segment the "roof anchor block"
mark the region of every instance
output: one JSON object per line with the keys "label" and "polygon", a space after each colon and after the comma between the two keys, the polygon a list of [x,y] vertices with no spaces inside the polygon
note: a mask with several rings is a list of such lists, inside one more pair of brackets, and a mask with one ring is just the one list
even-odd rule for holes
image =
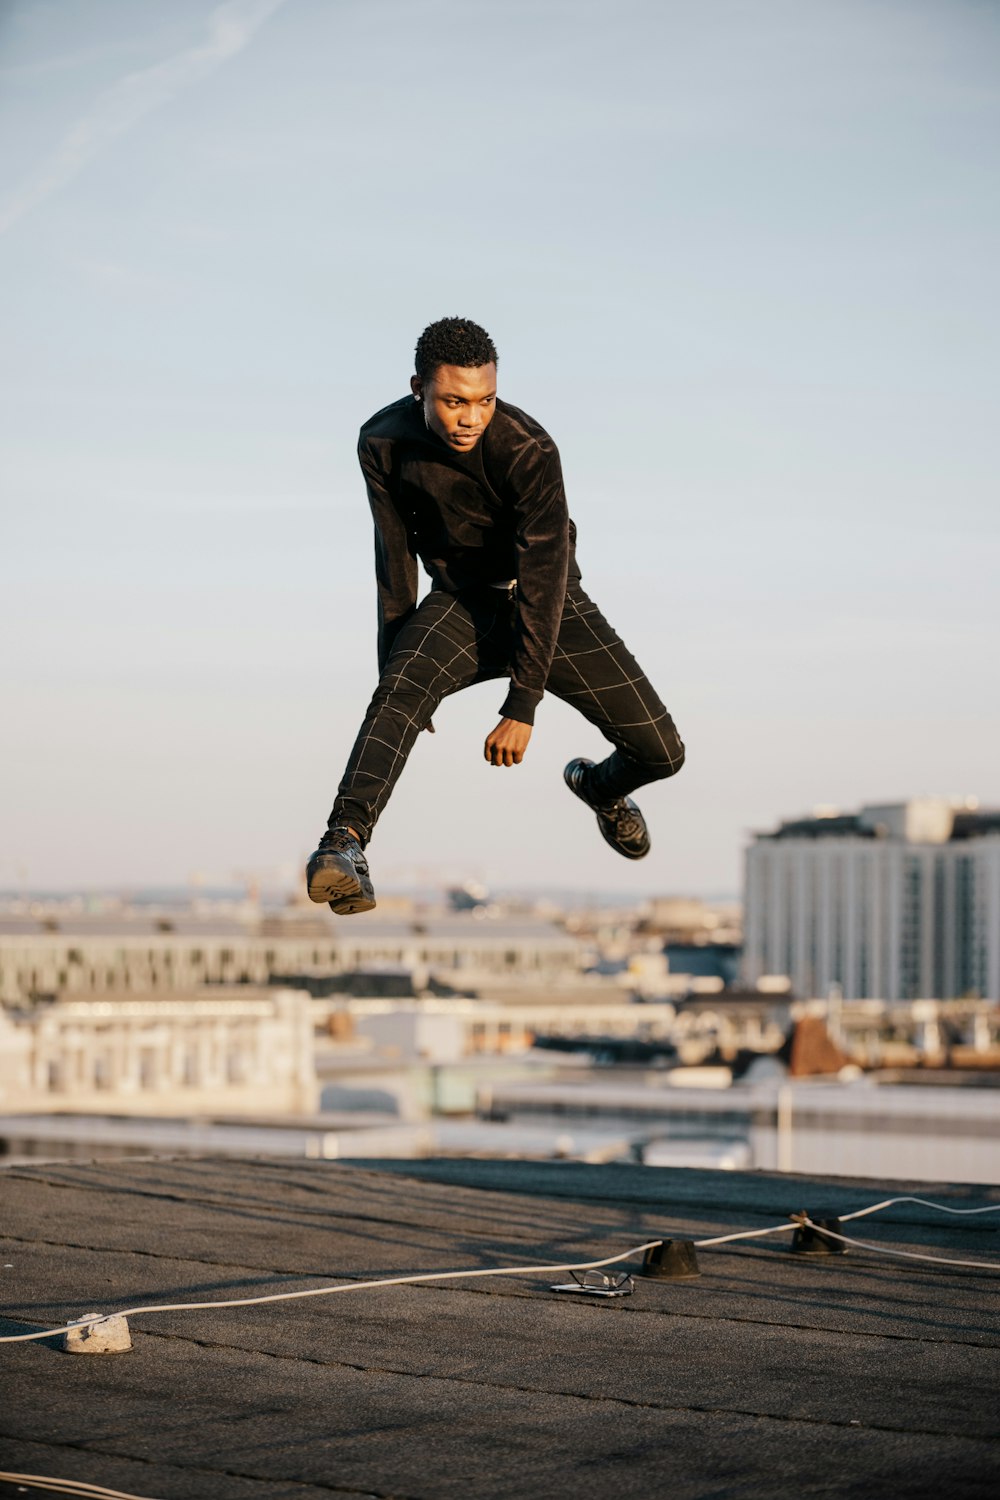
{"label": "roof anchor block", "polygon": [[640,1274],[644,1278],[678,1280],[695,1279],[701,1275],[694,1243],[688,1240],[667,1239],[646,1249]]}
{"label": "roof anchor block", "polygon": [[84,1320],[73,1320],[78,1326],[69,1326],[62,1338],[61,1348],[65,1352],[80,1354],[110,1354],[126,1352],[133,1348],[127,1318],[121,1314],[104,1315],[97,1313],[84,1314]]}
{"label": "roof anchor block", "polygon": [[842,1233],[840,1218],[831,1216],[814,1219],[807,1211],[788,1216],[800,1226],[794,1232],[789,1249],[794,1254],[814,1256],[842,1255],[847,1253],[848,1246],[839,1240],[830,1238],[824,1231],[836,1236]]}

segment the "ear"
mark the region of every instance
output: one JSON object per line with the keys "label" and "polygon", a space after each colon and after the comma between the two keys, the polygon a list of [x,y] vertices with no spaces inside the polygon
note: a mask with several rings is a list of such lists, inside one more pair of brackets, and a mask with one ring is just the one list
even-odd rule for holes
{"label": "ear", "polygon": [[412,392],[416,400],[422,401],[423,397],[423,383],[419,377],[415,375],[411,377],[410,386]]}

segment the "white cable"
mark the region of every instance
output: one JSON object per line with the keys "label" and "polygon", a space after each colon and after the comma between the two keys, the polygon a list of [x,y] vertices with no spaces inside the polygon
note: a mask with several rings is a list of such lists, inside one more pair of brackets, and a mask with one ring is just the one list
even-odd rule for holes
{"label": "white cable", "polygon": [[995,1272],[1000,1272],[1000,1262],[988,1263],[949,1258],[893,1249],[885,1246],[863,1241],[836,1233],[817,1224],[806,1216],[802,1216],[801,1223],[817,1231],[820,1235],[879,1254],[931,1263],[936,1265],[966,1267]]}
{"label": "white cable", "polygon": [[[134,1307],[102,1315],[101,1321],[112,1316],[131,1317],[141,1314],[238,1307],[327,1295],[380,1287],[502,1275],[522,1275],[591,1270],[617,1263],[662,1244],[662,1239],[639,1245],[617,1255],[589,1263],[561,1264],[490,1268],[416,1274],[348,1283],[317,1288],[238,1299]],[[26,1342],[63,1334],[74,1328],[94,1325],[94,1319],[86,1318],[54,1328],[26,1334],[0,1337],[0,1343]]]}
{"label": "white cable", "polygon": [[[917,1197],[904,1196],[888,1199],[851,1213],[839,1215],[839,1221],[843,1223],[871,1214],[901,1203],[911,1203],[955,1215],[970,1215],[1000,1212],[1000,1204],[977,1208],[954,1208]],[[694,1241],[694,1245],[699,1248],[708,1248],[738,1240],[756,1238],[797,1228],[796,1221],[758,1230],[746,1231]]]}
{"label": "white cable", "polygon": [[[500,1275],[520,1275],[598,1269],[620,1262],[663,1243],[658,1240],[635,1247],[619,1255],[590,1263],[494,1268],[429,1273],[380,1279],[246,1298],[193,1303],[164,1304],[126,1309],[119,1313],[103,1314],[101,1320],[107,1317],[254,1305],[380,1287]],[[850,1214],[840,1216],[841,1224],[901,1203],[912,1203],[955,1215],[970,1215],[1000,1211],[1000,1205],[960,1209],[914,1197],[905,1196],[885,1200]],[[744,1231],[693,1241],[696,1248],[708,1248],[727,1243],[787,1232],[803,1222],[815,1228],[811,1220],[804,1218],[758,1230]],[[1000,1270],[1000,1265],[920,1255],[914,1252],[894,1251],[850,1239],[821,1228],[821,1233],[880,1253],[950,1265],[959,1265],[988,1270]],[[53,1329],[39,1330],[29,1334],[0,1336],[0,1343],[27,1342],[63,1334],[72,1329],[92,1325],[94,1318],[84,1318]]]}
{"label": "white cable", "polygon": [[133,1494],[73,1480],[63,1480],[48,1476],[16,1473],[0,1471],[0,1481],[20,1484],[35,1488],[84,1497],[94,1497],[94,1500],[151,1500],[151,1497],[138,1496]]}
{"label": "white cable", "polygon": [[792,1230],[797,1227],[796,1223],[789,1222],[758,1230],[744,1231],[706,1239],[698,1240],[693,1242],[697,1248],[703,1248],[712,1247],[738,1240],[755,1238]]}
{"label": "white cable", "polygon": [[956,1208],[917,1197],[903,1196],[889,1199],[851,1213],[839,1215],[841,1223],[860,1218],[898,1204],[909,1203],[954,1215],[973,1215],[1000,1212],[1000,1203],[979,1208]]}

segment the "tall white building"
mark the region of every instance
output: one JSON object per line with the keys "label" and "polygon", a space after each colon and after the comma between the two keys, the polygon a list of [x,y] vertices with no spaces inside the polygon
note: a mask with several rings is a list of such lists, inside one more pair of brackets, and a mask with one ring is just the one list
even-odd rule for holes
{"label": "tall white building", "polygon": [[744,976],[752,984],[765,974],[787,975],[800,996],[824,996],[836,985],[847,999],[880,998],[890,1000],[976,996],[1000,1003],[1000,811],[979,811],[969,804],[924,797],[899,804],[866,806],[854,814],[824,813],[782,824],[775,832],[757,835],[746,853]]}

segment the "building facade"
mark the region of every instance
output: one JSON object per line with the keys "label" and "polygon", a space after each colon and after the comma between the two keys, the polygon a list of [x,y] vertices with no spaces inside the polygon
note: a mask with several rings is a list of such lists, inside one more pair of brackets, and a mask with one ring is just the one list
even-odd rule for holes
{"label": "building facade", "polygon": [[84,921],[18,924],[29,930],[5,931],[0,922],[0,1004],[18,1005],[42,998],[181,991],[217,984],[267,985],[286,976],[314,972],[335,973],[395,963],[448,977],[453,984],[474,986],[500,981],[513,985],[556,985],[579,980],[584,968],[584,945],[549,922],[476,920],[473,916],[407,922],[379,919],[376,915],[323,937],[312,933],[268,936],[244,930],[221,935],[210,927],[163,931],[155,922],[88,923]]}
{"label": "building facade", "polygon": [[1000,1003],[1000,814],[927,797],[900,804],[866,806],[854,815],[829,814],[783,823],[775,832],[757,835],[746,854],[744,978],[754,984],[764,975],[786,975],[798,995],[823,997],[836,988],[846,999],[947,999],[968,996]]}
{"label": "building facade", "polygon": [[315,1074],[311,1001],[298,990],[241,988],[180,994],[66,999],[19,1014],[0,1013],[0,1110],[52,1109],[107,1113],[180,1114],[301,1112],[315,1109],[318,1093]]}

